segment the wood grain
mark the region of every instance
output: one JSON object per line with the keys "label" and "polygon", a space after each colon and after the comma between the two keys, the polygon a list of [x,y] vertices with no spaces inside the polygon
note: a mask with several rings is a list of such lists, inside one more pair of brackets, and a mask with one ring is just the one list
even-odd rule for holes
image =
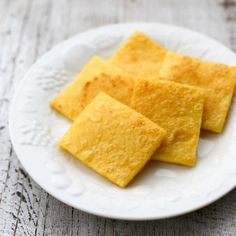
{"label": "wood grain", "polygon": [[17,0],[0,0],[0,115],[0,235],[85,235],[111,236],[116,235],[122,236],[167,235],[236,235],[236,189],[217,202],[205,208],[183,216],[159,221],[139,222],[132,222],[107,219],[88,214],[69,207],[50,196],[35,183],[23,169],[14,152],[9,138],[8,121],[8,113],[10,101],[15,89],[25,73],[36,60],[41,55],[54,45],[73,35],[85,30],[102,25],[120,22],[137,21],[155,21],[179,25],[199,31],[213,37],[236,51],[236,0],[158,0],[105,0],[101,1],[91,0]]}

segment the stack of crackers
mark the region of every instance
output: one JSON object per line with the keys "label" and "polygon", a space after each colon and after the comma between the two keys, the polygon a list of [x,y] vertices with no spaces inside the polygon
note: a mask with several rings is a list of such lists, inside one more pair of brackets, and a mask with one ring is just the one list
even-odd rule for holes
{"label": "stack of crackers", "polygon": [[236,67],[204,61],[170,51],[160,45],[141,32],[135,32],[112,56],[109,60],[104,60],[96,56],[92,58],[70,85],[55,98],[51,102],[51,106],[61,114],[72,121],[72,125],[60,141],[59,145],[92,169],[121,187],[125,187],[142,169],[150,159],[193,167],[196,163],[197,146],[201,129],[218,133],[222,132],[230,106],[236,82]]}

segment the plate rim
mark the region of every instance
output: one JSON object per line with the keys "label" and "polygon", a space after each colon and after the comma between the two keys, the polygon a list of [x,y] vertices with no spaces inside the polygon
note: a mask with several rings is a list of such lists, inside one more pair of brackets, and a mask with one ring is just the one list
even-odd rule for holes
{"label": "plate rim", "polygon": [[55,45],[49,50],[42,55],[30,66],[17,86],[15,90],[10,103],[9,114],[9,133],[12,144],[17,157],[24,169],[34,181],[48,193],[60,201],[74,208],[94,215],[108,218],[112,219],[134,221],[153,220],[157,220],[170,218],[186,214],[197,210],[209,205],[218,200],[234,189],[236,186],[236,182],[226,190],[220,191],[215,195],[208,200],[205,201],[204,204],[196,204],[196,206],[185,210],[174,213],[167,214],[164,216],[159,216],[143,217],[139,215],[135,217],[131,216],[123,216],[118,213],[106,212],[87,210],[86,207],[81,206],[79,207],[71,202],[58,196],[52,191],[48,188],[46,184],[39,183],[40,181],[25,168],[24,161],[20,156],[18,151],[17,146],[13,137],[14,133],[12,125],[14,102],[16,99],[18,93],[26,80],[28,76],[33,70],[37,66],[59,48],[69,43],[77,38],[92,32],[93,31],[97,31],[108,28],[127,26],[127,25],[132,26],[144,25],[161,26],[176,28],[183,31],[196,34],[203,36],[208,39],[215,43],[219,44],[227,50],[236,56],[236,54],[230,49],[215,39],[208,36],[202,33],[179,26],[170,24],[166,24],[155,22],[127,22],[129,23],[110,24],[90,29],[77,34]]}

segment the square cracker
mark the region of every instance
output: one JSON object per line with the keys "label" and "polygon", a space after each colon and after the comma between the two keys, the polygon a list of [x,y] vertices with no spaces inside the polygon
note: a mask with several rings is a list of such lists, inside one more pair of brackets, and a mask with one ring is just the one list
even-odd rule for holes
{"label": "square cracker", "polygon": [[196,161],[196,150],[199,138],[204,101],[204,94],[202,90],[198,88],[190,86],[162,80],[157,81],[140,79],[136,81],[133,97],[131,103],[131,107],[158,124],[166,130],[167,136],[161,146],[154,155],[152,159],[189,166],[193,166]]}
{"label": "square cracker", "polygon": [[162,67],[159,74],[160,79],[169,80],[185,84],[196,86],[204,89],[206,93],[206,97],[205,102],[203,115],[202,128],[208,130],[219,133],[223,130],[224,125],[231,102],[234,91],[236,79],[236,67],[231,67],[226,65],[215,63],[203,61],[202,60],[182,55],[169,51],[166,57]]}
{"label": "square cracker", "polygon": [[110,59],[111,62],[121,67],[121,68],[134,75],[142,77],[157,77],[161,66],[167,52],[165,48],[155,42],[143,33],[139,32],[135,32],[135,33],[131,35],[121,48],[116,51]]}
{"label": "square cracker", "polygon": [[125,187],[144,166],[161,143],[164,137],[166,132],[156,124],[151,121],[147,118],[133,110],[129,107],[121,103],[104,93],[100,93],[80,114],[71,127],[60,141],[60,146],[69,152],[85,164],[120,187]]}
{"label": "square cracker", "polygon": [[55,98],[51,102],[51,106],[60,113],[66,117],[71,120],[75,120],[80,113],[91,101],[99,92],[105,92],[116,99],[125,104],[130,105],[131,98],[133,90],[133,78],[129,75],[124,72],[118,67],[107,61],[105,61],[98,57],[94,57],[83,69],[81,72],[70,85]]}

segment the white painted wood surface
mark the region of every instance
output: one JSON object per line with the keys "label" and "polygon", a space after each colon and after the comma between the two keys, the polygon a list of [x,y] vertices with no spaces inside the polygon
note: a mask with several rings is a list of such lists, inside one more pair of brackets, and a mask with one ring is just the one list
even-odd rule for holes
{"label": "white painted wood surface", "polygon": [[9,138],[8,121],[8,110],[12,95],[23,75],[36,60],[41,55],[54,45],[73,35],[88,29],[106,24],[133,21],[146,21],[161,22],[179,25],[202,32],[218,40],[236,51],[236,0],[94,0],[0,0],[0,232],[0,236],[17,235],[101,235],[142,236],[149,235],[232,235],[236,235],[236,189],[217,202],[203,209],[180,217],[158,221],[140,222],[130,222],[106,219],[82,212],[65,205],[52,197],[39,187],[25,172],[17,159]]}

